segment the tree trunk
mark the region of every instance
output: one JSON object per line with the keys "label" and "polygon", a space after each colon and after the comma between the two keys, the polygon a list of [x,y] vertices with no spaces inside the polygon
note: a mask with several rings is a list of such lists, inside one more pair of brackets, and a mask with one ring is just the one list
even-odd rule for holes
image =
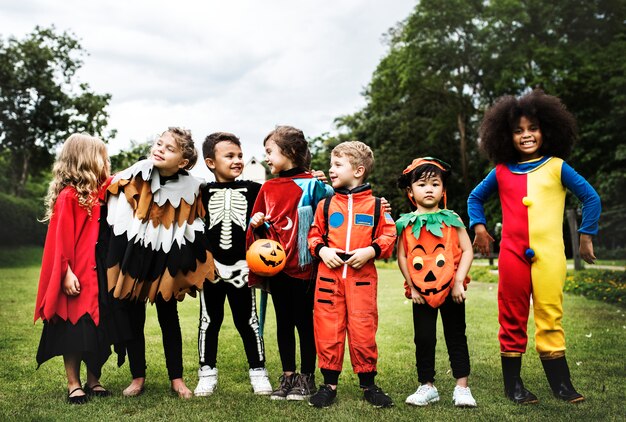
{"label": "tree trunk", "polygon": [[469,189],[470,183],[468,172],[467,153],[467,143],[465,122],[465,118],[463,113],[457,113],[457,123],[460,136],[460,147],[461,165],[463,181],[466,189]]}
{"label": "tree trunk", "polygon": [[15,195],[19,197],[23,195],[28,177],[29,165],[30,157],[30,153],[28,150],[24,150],[23,158],[22,167],[20,178],[15,188]]}
{"label": "tree trunk", "polygon": [[577,214],[575,209],[568,209],[566,212],[568,224],[569,224],[570,233],[572,248],[572,255],[574,259],[574,269],[578,271],[584,269],[581,258],[579,248],[578,228],[577,219]]}

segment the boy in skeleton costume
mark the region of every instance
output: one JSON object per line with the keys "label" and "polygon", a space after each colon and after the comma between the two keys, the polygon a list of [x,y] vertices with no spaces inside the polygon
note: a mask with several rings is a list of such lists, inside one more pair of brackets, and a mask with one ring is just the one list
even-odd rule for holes
{"label": "boy in skeleton costume", "polygon": [[261,185],[251,181],[237,181],[244,167],[239,139],[231,133],[218,132],[208,135],[203,145],[203,155],[207,166],[214,174],[216,181],[205,186],[202,193],[204,204],[208,212],[205,218],[209,237],[214,253],[217,277],[213,281],[205,280],[202,292],[198,340],[199,362],[199,382],[193,393],[197,396],[207,396],[213,393],[217,385],[218,370],[216,366],[219,332],[224,316],[224,303],[227,296],[230,305],[235,325],[242,339],[249,366],[250,381],[255,394],[268,395],[273,391],[265,367],[264,342],[260,335],[256,307],[255,290],[248,287],[248,268],[245,258],[246,251],[245,242],[247,225],[250,218],[250,214]]}

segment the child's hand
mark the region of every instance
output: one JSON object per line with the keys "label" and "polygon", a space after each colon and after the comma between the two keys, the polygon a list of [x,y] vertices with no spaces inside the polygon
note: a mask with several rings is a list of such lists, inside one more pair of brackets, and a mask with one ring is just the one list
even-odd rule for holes
{"label": "child's hand", "polygon": [[455,282],[452,288],[451,294],[452,298],[455,303],[459,304],[465,301],[466,299],[465,289],[463,285],[463,284],[462,280],[461,282]]}
{"label": "child's hand", "polygon": [[311,173],[313,177],[324,183],[327,183],[328,181],[326,176],[323,171],[319,170],[315,170],[311,169]]}
{"label": "child's hand", "polygon": [[484,255],[488,255],[490,250],[490,243],[494,242],[494,240],[489,234],[483,224],[478,224],[474,226],[475,238],[473,244],[474,248],[479,252]]}
{"label": "child's hand", "polygon": [[381,204],[383,208],[383,212],[386,213],[391,213],[392,209],[391,205],[386,198],[382,197],[381,198]]}
{"label": "child's hand", "polygon": [[267,218],[264,213],[260,212],[258,212],[252,216],[250,220],[250,225],[253,229],[258,227],[271,217],[267,216]]}
{"label": "child's hand", "polygon": [[580,243],[579,250],[581,258],[586,262],[590,264],[594,263],[596,258],[593,249],[592,236],[587,234],[580,234]]}
{"label": "child's hand", "polygon": [[324,263],[328,268],[336,268],[344,264],[344,261],[336,254],[340,253],[344,253],[345,251],[341,249],[326,247],[327,246],[320,248],[319,255]]}
{"label": "child's hand", "polygon": [[69,296],[75,296],[79,295],[80,291],[80,283],[78,279],[69,266],[68,268],[63,281],[62,285],[62,289],[65,294]]}
{"label": "child's hand", "polygon": [[375,257],[376,253],[372,245],[364,248],[360,248],[350,252],[352,255],[345,263],[355,269],[359,269],[364,266],[367,262]]}
{"label": "child's hand", "polygon": [[418,304],[422,305],[426,303],[425,299],[423,298],[413,286],[411,286],[411,288],[412,302]]}

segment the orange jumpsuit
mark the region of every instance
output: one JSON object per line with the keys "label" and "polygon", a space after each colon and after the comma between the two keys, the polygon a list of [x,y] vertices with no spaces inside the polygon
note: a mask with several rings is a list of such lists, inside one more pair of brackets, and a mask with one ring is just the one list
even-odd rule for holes
{"label": "orange jumpsuit", "polygon": [[[349,338],[349,350],[352,364],[355,374],[376,371],[377,355],[377,347],[375,339],[378,324],[377,301],[377,274],[373,259],[357,270],[346,265],[333,269],[328,268],[323,262],[319,262],[314,305],[314,325],[315,339],[320,368],[341,371],[344,356],[346,331]],[[311,252],[318,257],[320,249],[324,246],[345,250],[347,256],[355,249],[371,246],[376,250],[376,258],[387,258],[391,256],[394,246],[396,235],[395,224],[390,215],[383,212],[379,202],[372,194],[370,186],[366,183],[350,191],[337,189],[334,196],[319,203],[316,211],[314,223],[309,233],[308,241]],[[331,202],[325,206],[326,200]]]}

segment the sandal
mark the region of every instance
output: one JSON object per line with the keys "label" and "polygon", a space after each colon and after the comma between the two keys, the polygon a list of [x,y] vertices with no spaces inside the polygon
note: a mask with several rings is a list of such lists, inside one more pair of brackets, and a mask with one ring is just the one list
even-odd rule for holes
{"label": "sandal", "polygon": [[[104,388],[101,384],[97,383],[90,387],[86,384],[84,385],[83,389],[85,393],[89,396],[102,397],[109,397],[113,394],[112,393]],[[101,388],[101,390],[94,390],[99,387]]]}
{"label": "sandal", "polygon": [[87,403],[89,399],[89,398],[86,393],[84,395],[76,396],[70,396],[74,393],[79,390],[85,392],[82,387],[77,387],[68,393],[67,400],[69,404],[81,405]]}

